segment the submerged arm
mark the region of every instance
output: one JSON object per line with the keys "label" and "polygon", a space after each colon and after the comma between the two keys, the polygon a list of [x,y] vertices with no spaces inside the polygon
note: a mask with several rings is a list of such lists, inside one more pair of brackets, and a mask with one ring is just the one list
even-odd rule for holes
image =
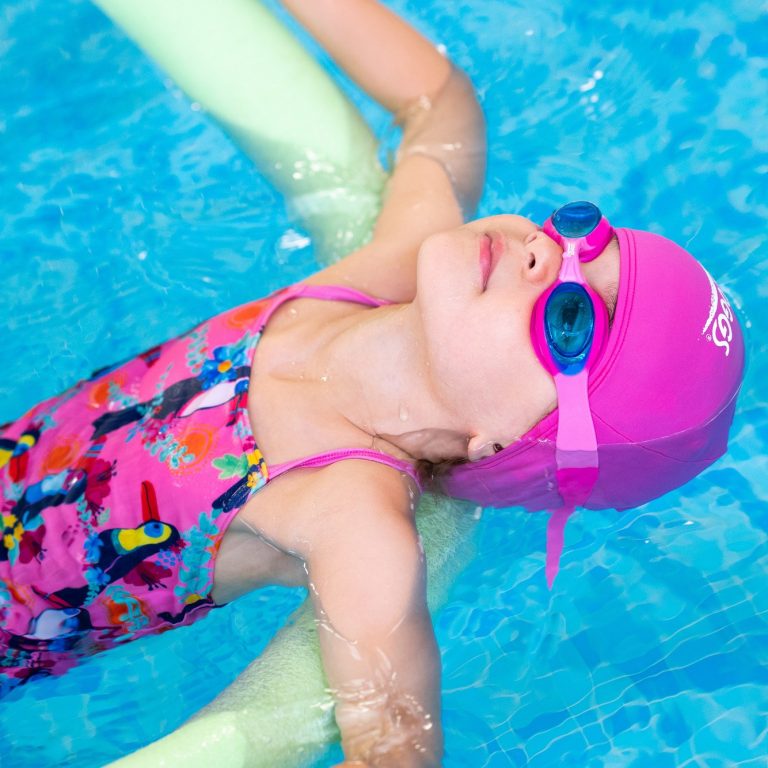
{"label": "submerged arm", "polygon": [[410,515],[403,514],[382,501],[380,491],[364,491],[352,510],[343,504],[322,514],[322,528],[311,535],[312,545],[306,557],[312,598],[325,671],[336,702],[336,720],[342,735],[342,743],[347,760],[359,760],[370,766],[395,766],[399,768],[426,768],[439,765],[442,749],[440,714],[440,670],[439,655],[426,602],[425,563],[418,535]]}

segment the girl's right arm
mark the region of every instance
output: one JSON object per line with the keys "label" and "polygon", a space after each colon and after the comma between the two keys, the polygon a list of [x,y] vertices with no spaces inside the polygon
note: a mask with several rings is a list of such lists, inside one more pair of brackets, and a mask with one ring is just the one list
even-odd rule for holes
{"label": "girl's right arm", "polygon": [[341,732],[345,760],[361,761],[371,768],[437,768],[441,763],[443,745],[440,706],[440,657],[426,600],[426,560],[410,506],[414,489],[388,467],[370,461],[348,461],[328,467],[308,477],[293,491],[305,499],[311,491],[312,503],[297,503],[288,517],[273,509],[262,514],[257,525],[264,536],[282,549],[295,553],[304,560],[326,678],[335,699],[335,718]]}
{"label": "girl's right arm", "polygon": [[[438,768],[442,759],[442,733],[440,711],[440,658],[426,601],[426,577],[423,553],[412,516],[399,511],[399,499],[388,503],[378,482],[354,494],[357,502],[351,509],[347,498],[328,499],[318,525],[302,534],[312,542],[306,557],[311,596],[315,611],[324,668],[336,701],[335,715],[346,759],[362,761],[372,768]],[[378,468],[362,470],[373,477]]]}
{"label": "girl's right arm", "polygon": [[428,40],[376,0],[283,0],[285,5],[361,88],[394,114],[403,129],[403,140],[371,242],[311,278],[309,282],[345,284],[396,302],[410,301],[415,294],[416,256],[423,240],[433,233],[459,226],[476,205],[485,176],[485,124],[471,84]]}

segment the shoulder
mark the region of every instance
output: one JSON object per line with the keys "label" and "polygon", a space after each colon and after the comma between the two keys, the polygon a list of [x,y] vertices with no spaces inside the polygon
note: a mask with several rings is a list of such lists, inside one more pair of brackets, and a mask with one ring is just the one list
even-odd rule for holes
{"label": "shoulder", "polygon": [[331,490],[321,525],[311,528],[311,544],[304,558],[316,608],[329,617],[334,627],[343,637],[377,644],[407,617],[425,610],[425,560],[407,488],[393,470],[389,470],[397,482],[390,485],[382,476],[385,468],[374,464],[370,467],[360,466],[353,480],[340,491]]}
{"label": "shoulder", "polygon": [[349,254],[337,263],[323,269],[306,279],[305,283],[319,285],[337,285],[355,289],[372,296],[392,302],[399,303],[411,302],[415,294],[415,265],[418,252],[421,243],[393,237],[385,239],[374,237],[370,242]]}
{"label": "shoulder", "polygon": [[418,254],[425,239],[436,233],[458,227],[463,223],[462,213],[451,182],[443,166],[425,155],[411,154],[399,162],[388,184],[385,200],[370,241],[335,264],[325,268],[311,278],[311,282],[347,285],[396,303],[404,303],[412,300],[416,291],[416,278]]}
{"label": "shoulder", "polygon": [[410,501],[415,490],[415,484],[409,476],[397,469],[376,461],[361,459],[347,459],[328,466],[322,477],[318,479],[331,507],[339,507],[342,511],[351,505],[362,506],[373,509],[391,509],[395,511],[408,510]]}
{"label": "shoulder", "polygon": [[381,538],[412,538],[415,531],[414,508],[418,490],[411,478],[391,467],[367,460],[348,459],[320,469],[297,471],[277,480],[275,484],[283,482],[288,496],[294,500],[288,518],[282,520],[281,528],[293,551],[307,559],[311,554],[346,546],[362,536],[369,535]]}
{"label": "shoulder", "polygon": [[317,473],[315,492],[321,497],[327,523],[337,517],[344,522],[350,515],[359,518],[391,516],[412,519],[411,501],[418,492],[412,479],[396,469],[378,462],[361,459],[347,459],[330,465]]}

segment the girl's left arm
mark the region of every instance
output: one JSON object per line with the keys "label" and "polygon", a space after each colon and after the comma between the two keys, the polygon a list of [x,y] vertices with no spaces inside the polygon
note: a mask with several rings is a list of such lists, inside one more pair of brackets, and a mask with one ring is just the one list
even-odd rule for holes
{"label": "girl's left arm", "polygon": [[284,4],[363,90],[392,112],[403,130],[403,137],[371,242],[311,278],[308,282],[344,284],[396,302],[410,301],[415,293],[417,253],[424,239],[433,233],[457,227],[473,212],[484,183],[486,152],[484,119],[471,83],[436,47],[406,22],[375,0],[283,0]]}

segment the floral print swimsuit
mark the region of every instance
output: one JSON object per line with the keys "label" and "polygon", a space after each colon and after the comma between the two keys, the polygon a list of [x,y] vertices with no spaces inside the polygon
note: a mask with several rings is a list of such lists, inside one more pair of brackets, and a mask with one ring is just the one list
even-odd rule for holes
{"label": "floral print swimsuit", "polygon": [[341,450],[268,467],[254,440],[246,408],[252,357],[269,317],[286,301],[298,297],[350,301],[374,307],[385,303],[348,288],[298,285],[223,313],[127,362],[100,370],[62,394],[37,405],[19,419],[0,428],[0,482],[2,530],[0,545],[0,694],[37,676],[64,673],[81,657],[143,635],[190,623],[211,610],[215,556],[229,524],[249,498],[271,479],[299,466],[323,466],[348,457],[378,461],[415,476],[410,465],[380,452],[362,449]]}

